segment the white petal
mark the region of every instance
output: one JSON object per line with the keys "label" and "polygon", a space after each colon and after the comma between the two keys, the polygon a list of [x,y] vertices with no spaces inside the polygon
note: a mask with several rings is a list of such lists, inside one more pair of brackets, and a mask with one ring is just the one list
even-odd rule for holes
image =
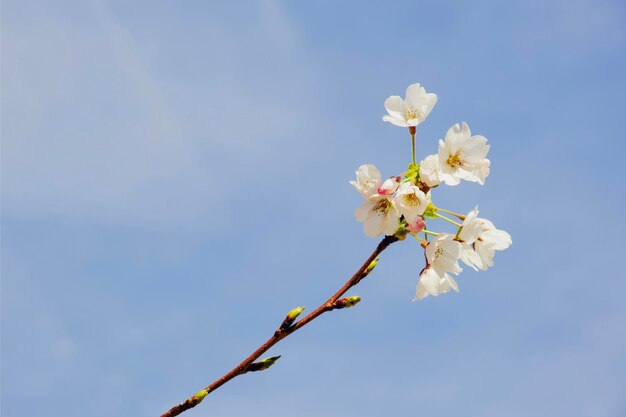
{"label": "white petal", "polygon": [[420,162],[420,172],[419,170],[420,179],[423,183],[430,187],[434,187],[440,184],[439,171],[440,171],[438,155],[430,155]]}
{"label": "white petal", "polygon": [[481,237],[487,245],[496,250],[504,250],[508,248],[512,244],[512,240],[510,234],[505,231],[501,230],[490,230],[483,233]]}
{"label": "white petal", "polygon": [[440,279],[439,276],[433,268],[427,268],[420,277],[420,281],[424,286],[424,287],[428,293],[434,296],[440,295],[439,294]]}
{"label": "white petal", "polygon": [[371,164],[365,164],[358,167],[356,172],[357,178],[362,177],[366,179],[371,179],[381,181],[381,176],[380,172],[375,165]]}
{"label": "white petal", "polygon": [[354,215],[356,220],[360,222],[362,222],[366,220],[374,205],[371,200],[366,200],[355,210]]}
{"label": "white petal", "polygon": [[419,102],[422,96],[426,95],[426,91],[419,83],[415,83],[408,86],[405,93],[405,98],[407,106],[410,108]]}
{"label": "white petal", "polygon": [[[446,133],[445,140],[446,147],[449,154],[454,154],[462,148],[465,141],[469,140],[469,136],[465,130],[457,123],[450,127]],[[441,160],[441,154],[440,157]]]}
{"label": "white petal", "polygon": [[460,131],[462,134],[463,135],[469,137],[471,136],[471,131],[467,123],[466,122],[462,122]]}
{"label": "white petal", "polygon": [[384,115],[386,116],[383,116],[383,121],[389,122],[397,126],[402,127],[407,127],[409,126],[405,120],[404,119],[404,118],[388,115]]}
{"label": "white petal", "polygon": [[483,224],[481,220],[477,218],[478,210],[478,206],[476,208],[466,215],[462,228],[458,235],[459,239],[466,243],[471,244],[480,236],[483,231]]}
{"label": "white petal", "polygon": [[422,97],[421,110],[420,108],[422,115],[422,120],[426,119],[434,107],[438,99],[437,95],[432,93],[429,93]]}
{"label": "white petal", "polygon": [[456,292],[458,293],[459,292],[459,288],[458,284],[453,277],[447,274],[445,274],[445,278],[448,282],[449,286]]}
{"label": "white petal", "polygon": [[459,184],[461,179],[457,176],[450,174],[442,172],[439,176],[442,182],[449,186],[454,186]]}
{"label": "white petal", "polygon": [[440,281],[439,288],[441,294],[446,293],[450,291],[450,289],[454,289],[457,293],[459,290],[457,282],[448,274],[442,274],[444,275],[440,277]]}
{"label": "white petal", "polygon": [[463,156],[467,163],[472,164],[480,163],[481,161],[485,159],[491,146],[486,144],[487,140],[484,136],[472,136],[465,144],[463,148]]}
{"label": "white petal", "polygon": [[479,267],[481,270],[483,267],[483,263],[481,257],[474,250],[471,246],[467,244],[463,244],[463,247],[461,251],[460,258],[465,264],[471,267],[478,272]]}
{"label": "white petal", "polygon": [[389,115],[399,118],[404,119],[405,111],[405,101],[399,96],[390,96],[385,100],[384,105]]}
{"label": "white petal", "polygon": [[416,292],[413,301],[416,301],[421,300],[429,296],[429,295],[424,286],[420,279],[416,287]]}
{"label": "white petal", "polygon": [[367,236],[374,238],[378,236],[383,232],[382,228],[383,216],[377,215],[378,214],[371,216],[365,220],[364,225],[364,231]]}
{"label": "white petal", "polygon": [[400,216],[395,207],[391,207],[388,212],[386,216],[382,216],[383,218],[381,224],[381,228],[383,233],[387,235],[393,235],[397,230],[399,226],[399,222]]}
{"label": "white petal", "polygon": [[479,180],[478,182],[482,185],[483,185],[487,176],[489,175],[490,171],[490,160],[486,159],[484,160],[484,164],[483,166],[479,168],[479,172],[476,173],[477,176]]}
{"label": "white petal", "polygon": [[478,265],[480,269],[485,270],[489,267],[493,266],[493,259],[495,254],[495,250],[486,245],[484,245],[479,241],[474,245],[476,253],[480,256],[482,262],[482,266]]}

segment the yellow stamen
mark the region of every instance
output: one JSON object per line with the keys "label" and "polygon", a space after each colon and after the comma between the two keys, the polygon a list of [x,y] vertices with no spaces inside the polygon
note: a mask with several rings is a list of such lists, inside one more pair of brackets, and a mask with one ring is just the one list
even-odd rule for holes
{"label": "yellow stamen", "polygon": [[405,194],[403,198],[403,199],[407,205],[415,207],[420,205],[420,203],[419,199],[416,195],[411,193],[412,194]]}
{"label": "yellow stamen", "polygon": [[390,203],[387,199],[383,199],[380,201],[374,206],[373,211],[383,215],[387,213],[390,207]]}
{"label": "yellow stamen", "polygon": [[456,167],[462,164],[463,164],[463,160],[460,155],[460,152],[456,152],[455,154],[449,156],[449,157],[446,161],[448,165],[452,167]]}

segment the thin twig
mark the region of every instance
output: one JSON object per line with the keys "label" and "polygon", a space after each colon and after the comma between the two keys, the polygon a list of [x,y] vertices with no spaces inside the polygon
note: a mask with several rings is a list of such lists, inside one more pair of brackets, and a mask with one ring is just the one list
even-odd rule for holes
{"label": "thin twig", "polygon": [[333,309],[333,304],[344,294],[351,288],[357,284],[367,275],[366,270],[378,256],[381,253],[390,245],[400,239],[394,236],[385,236],[374,251],[350,279],[336,292],[326,301],[306,316],[291,326],[285,329],[279,327],[271,337],[250,355],[229,372],[224,375],[185,401],[173,407],[163,414],[161,417],[172,417],[177,416],[200,403],[206,396],[236,377],[247,372],[249,368],[258,358],[281,340],[298,330],[324,313]]}

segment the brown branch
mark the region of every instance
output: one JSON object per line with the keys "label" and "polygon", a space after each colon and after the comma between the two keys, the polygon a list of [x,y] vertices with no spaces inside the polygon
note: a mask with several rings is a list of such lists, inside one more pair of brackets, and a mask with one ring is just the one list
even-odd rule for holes
{"label": "brown branch", "polygon": [[[350,279],[335,293],[325,302],[318,307],[313,311],[290,327],[285,328],[279,327],[271,337],[249,356],[230,371],[185,401],[173,407],[163,414],[161,417],[173,417],[179,415],[185,411],[196,406],[209,394],[236,377],[249,371],[251,366],[258,358],[281,340],[298,330],[324,313],[339,307],[334,305],[337,300],[351,288],[360,282],[368,274],[368,268],[377,257],[381,253],[390,245],[400,239],[394,236],[385,236],[374,251]],[[266,365],[269,367],[279,357],[274,357],[272,362]],[[264,365],[256,365],[252,368],[258,368]]]}

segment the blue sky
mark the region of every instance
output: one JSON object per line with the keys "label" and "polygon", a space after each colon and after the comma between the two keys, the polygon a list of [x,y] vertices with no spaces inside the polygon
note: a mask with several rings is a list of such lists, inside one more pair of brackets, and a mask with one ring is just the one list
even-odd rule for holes
{"label": "blue sky", "polygon": [[466,213],[478,203],[482,214],[513,235],[514,246],[496,256],[496,267],[478,274],[466,267],[459,280],[462,292],[411,303],[423,257],[412,241],[394,245],[384,254],[376,271],[354,291],[364,299],[356,308],[326,315],[270,351],[284,356],[269,372],[244,376],[220,389],[187,415],[361,416],[402,415],[447,416],[626,416],[626,306],[623,301],[626,284],[622,266],[625,204],[623,123],[626,88],[626,8],[622,2],[606,0],[475,2],[164,2],[4,0],[2,10],[2,411],[5,416],[154,416],[216,379],[265,340],[290,308],[300,304],[312,309],[349,277],[376,244],[352,218],[361,197],[347,184],[358,164],[375,163],[386,176],[403,171],[410,159],[407,133],[382,121],[384,99],[416,81],[440,96],[438,104],[418,133],[418,158],[436,151],[436,142],[453,123],[464,121],[491,143],[492,172],[484,187],[472,184],[437,189],[432,198],[441,206]]}

